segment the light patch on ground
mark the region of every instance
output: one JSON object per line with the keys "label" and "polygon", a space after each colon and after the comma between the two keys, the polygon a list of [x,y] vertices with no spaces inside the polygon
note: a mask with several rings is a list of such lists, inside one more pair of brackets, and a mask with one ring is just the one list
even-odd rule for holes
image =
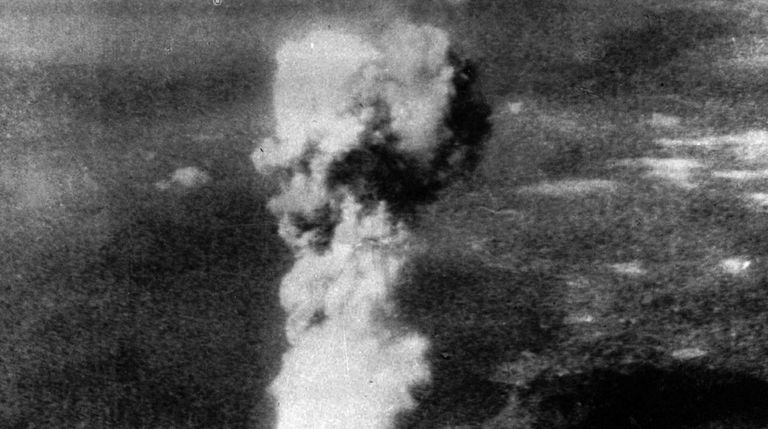
{"label": "light patch on ground", "polygon": [[19,169],[13,168],[8,168],[3,170],[1,181],[6,189],[13,195],[12,199],[16,208],[29,208],[33,209],[42,208],[55,205],[61,199],[62,191],[50,178],[46,172],[39,170],[32,169],[28,170],[23,168]]}
{"label": "light patch on ground", "polygon": [[673,139],[671,138],[660,138],[655,140],[655,143],[660,146],[670,148],[693,147],[707,148],[719,146],[723,144],[720,138],[716,136],[706,136],[702,137]]}
{"label": "light patch on ground", "polygon": [[608,267],[616,273],[629,276],[641,276],[647,274],[647,270],[643,268],[641,263],[637,261],[628,262],[611,264]]}
{"label": "light patch on ground", "polygon": [[567,279],[565,283],[569,288],[576,289],[587,289],[591,288],[590,282],[586,277],[580,276],[574,276],[574,277]]}
{"label": "light patch on ground", "polygon": [[768,68],[768,55],[758,55],[754,56],[744,57],[739,57],[731,60],[726,63],[738,70],[747,71],[753,71],[762,70]]}
{"label": "light patch on ground", "polygon": [[4,58],[14,61],[33,62],[73,57],[80,61],[97,58],[103,47],[101,33],[91,17],[75,14],[40,14],[4,13],[0,20],[0,52]]}
{"label": "light patch on ground", "polygon": [[569,315],[564,319],[564,323],[569,325],[580,324],[584,324],[593,323],[595,320],[594,316],[587,313],[578,313]]}
{"label": "light patch on ground", "polygon": [[[16,154],[0,160],[0,243],[0,247],[9,247],[19,254],[12,256],[12,260],[22,260],[27,254],[31,255],[48,245],[52,249],[68,248],[95,249],[106,239],[111,221],[108,211],[104,209],[104,189],[93,179],[86,167],[79,165],[67,152],[49,152],[42,154]],[[9,267],[0,268],[0,276],[18,274],[1,272]]]}
{"label": "light patch on ground", "polygon": [[21,156],[14,158],[0,162],[0,188],[6,196],[5,201],[6,205],[20,210],[33,209],[47,209],[59,207],[65,199],[70,200],[78,200],[98,192],[99,187],[86,171],[72,166],[62,166],[57,159],[47,159],[41,156]]}
{"label": "light patch on ground", "polygon": [[[718,67],[723,73],[744,72],[758,72],[762,71],[768,67],[768,44],[765,38],[758,35],[750,37],[742,37],[732,40],[732,45],[733,57],[718,62]],[[757,13],[763,15],[764,11],[759,12],[754,6],[750,6],[750,15]]]}
{"label": "light patch on ground", "polygon": [[692,347],[690,348],[685,348],[676,350],[671,353],[672,357],[679,360],[689,360],[705,356],[709,353],[707,351],[697,347]]}
{"label": "light patch on ground", "polygon": [[653,112],[647,123],[652,127],[662,129],[675,128],[681,125],[681,120],[679,117]]}
{"label": "light patch on ground", "polygon": [[207,173],[196,167],[186,167],[175,170],[172,175],[171,180],[185,187],[194,187],[203,185],[210,182],[211,178]]}
{"label": "light patch on ground", "polygon": [[753,130],[742,134],[728,137],[727,144],[732,145],[734,153],[741,159],[745,161],[756,162],[765,162],[768,157],[768,131],[762,130]]}
{"label": "light patch on ground", "polygon": [[693,147],[714,149],[723,148],[729,148],[740,160],[750,162],[765,162],[768,156],[768,131],[764,130],[751,130],[741,133],[717,136],[707,136],[695,138],[671,139],[665,138],[657,139],[656,143],[661,146],[670,148]]}
{"label": "light patch on ground", "polygon": [[764,169],[760,170],[724,170],[711,172],[713,177],[718,178],[741,181],[755,180],[764,179],[768,178],[768,169]]}
{"label": "light patch on ground", "polygon": [[748,259],[741,257],[731,257],[723,259],[719,262],[718,267],[724,272],[731,275],[742,275],[746,273],[751,265],[752,261]]}
{"label": "light patch on ground", "polygon": [[511,115],[517,115],[523,112],[524,103],[523,102],[508,102],[505,107],[505,112]]}
{"label": "light patch on ground", "polygon": [[155,183],[155,187],[159,190],[167,190],[171,188],[175,185],[186,189],[199,187],[207,184],[211,181],[211,177],[204,171],[194,166],[180,168],[174,171],[169,179],[160,181]]}
{"label": "light patch on ground", "polygon": [[745,194],[746,199],[752,204],[755,208],[763,210],[768,208],[768,193],[758,192],[750,193]]}
{"label": "light patch on ground", "polygon": [[619,189],[621,184],[612,180],[592,179],[586,180],[571,179],[567,180],[545,182],[534,185],[526,186],[519,190],[523,193],[531,193],[550,196],[581,196],[589,194],[614,192]]}
{"label": "light patch on ground", "polygon": [[698,186],[694,181],[694,171],[705,167],[703,164],[696,160],[688,158],[645,158],[620,160],[616,164],[622,166],[640,166],[650,169],[646,174],[647,177],[662,179],[670,182],[679,187],[686,189],[692,189]]}
{"label": "light patch on ground", "polygon": [[155,160],[157,156],[157,153],[153,151],[140,149],[137,151],[138,155],[143,161],[147,162]]}

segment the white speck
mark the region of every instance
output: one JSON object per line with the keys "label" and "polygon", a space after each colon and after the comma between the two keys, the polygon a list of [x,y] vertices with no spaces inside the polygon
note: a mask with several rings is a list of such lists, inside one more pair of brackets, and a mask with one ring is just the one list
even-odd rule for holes
{"label": "white speck", "polygon": [[571,288],[581,289],[583,288],[587,288],[591,287],[591,284],[588,279],[579,276],[574,278],[566,280],[566,285]]}
{"label": "white speck", "polygon": [[211,178],[207,173],[196,167],[184,167],[174,171],[171,177],[171,181],[187,188],[202,186],[210,182]]}
{"label": "white speck", "polygon": [[174,171],[169,179],[159,181],[154,184],[155,188],[161,191],[165,191],[171,189],[174,185],[183,188],[193,188],[205,185],[211,181],[210,176],[202,170],[196,167],[184,167]]}
{"label": "white speck", "polygon": [[697,187],[697,184],[692,181],[693,174],[693,170],[705,167],[702,163],[696,160],[687,158],[639,158],[637,159],[627,159],[618,161],[616,165],[624,166],[629,165],[638,165],[651,169],[645,176],[663,179],[669,181],[678,186],[685,189],[691,189]]}
{"label": "white speck", "polygon": [[643,268],[640,262],[636,261],[632,261],[630,262],[610,264],[609,267],[611,269],[616,273],[630,276],[638,276],[647,274],[647,270]]}
{"label": "white speck", "polygon": [[532,193],[550,196],[581,196],[589,194],[615,192],[621,185],[615,181],[598,179],[571,179],[567,180],[545,182],[521,188],[520,191],[524,193]]}
{"label": "white speck", "polygon": [[161,191],[165,191],[171,188],[171,182],[167,180],[162,180],[160,181],[159,181],[154,184],[155,188]]}
{"label": "white speck", "polygon": [[672,357],[676,359],[682,360],[686,360],[693,359],[705,356],[709,353],[708,352],[699,348],[694,347],[692,348],[685,348],[676,350],[672,352]]}
{"label": "white speck", "polygon": [[521,113],[524,105],[523,102],[508,102],[506,108],[507,113],[508,113],[512,115],[516,115]]}
{"label": "white speck", "polygon": [[732,257],[721,260],[719,264],[720,269],[729,274],[734,275],[739,275],[744,273],[752,265],[752,261],[744,258],[738,257]]}
{"label": "white speck", "polygon": [[565,318],[564,323],[569,324],[579,324],[592,323],[596,319],[592,315],[588,314],[578,314],[574,315],[570,315]]}
{"label": "white speck", "polygon": [[471,241],[470,246],[470,247],[473,251],[478,252],[486,251],[487,249],[487,244],[489,240],[490,239],[476,239]]}

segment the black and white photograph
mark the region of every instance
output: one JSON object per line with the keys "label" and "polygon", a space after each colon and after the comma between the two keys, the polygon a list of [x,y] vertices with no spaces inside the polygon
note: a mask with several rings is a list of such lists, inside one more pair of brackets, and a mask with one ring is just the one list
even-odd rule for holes
{"label": "black and white photograph", "polygon": [[768,429],[768,0],[0,0],[0,429]]}

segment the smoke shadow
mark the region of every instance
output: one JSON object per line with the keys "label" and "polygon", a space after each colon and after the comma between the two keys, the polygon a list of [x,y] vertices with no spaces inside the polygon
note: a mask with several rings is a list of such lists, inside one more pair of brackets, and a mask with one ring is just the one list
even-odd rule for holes
{"label": "smoke shadow", "polygon": [[269,427],[274,413],[265,389],[277,372],[283,347],[282,314],[278,300],[278,284],[290,261],[290,254],[276,233],[274,220],[265,207],[265,198],[251,179],[232,180],[180,194],[157,193],[152,201],[126,200],[112,210],[126,210],[111,237],[85,271],[58,277],[64,302],[31,322],[27,341],[29,349],[16,369],[15,400],[18,411],[10,427],[174,427],[197,428],[224,427]]}
{"label": "smoke shadow", "polygon": [[101,250],[102,258],[101,265],[93,268],[114,278],[128,280],[136,284],[147,286],[190,272],[237,271],[267,257],[265,249],[282,247],[276,233],[272,216],[267,212],[263,201],[255,198],[243,189],[222,189],[218,187],[206,187],[179,198],[170,197],[162,201],[156,200],[128,215]]}
{"label": "smoke shadow", "polygon": [[[22,392],[40,395],[25,405],[25,414],[15,427],[72,427],[76,424],[86,422],[91,427],[218,427],[225,425],[232,427],[247,427],[249,408],[252,404],[252,390],[241,385],[218,382],[201,383],[183,368],[157,368],[149,354],[138,344],[130,340],[121,340],[115,350],[92,356],[81,362],[66,362],[59,368],[41,368],[26,375],[18,387]],[[248,374],[235,368],[232,373],[244,376]]]}
{"label": "smoke shadow", "polygon": [[403,419],[401,427],[416,428],[442,427],[447,424],[476,424],[496,415],[507,404],[511,386],[492,381],[491,377],[498,364],[513,359],[523,350],[539,350],[551,341],[561,321],[553,297],[558,281],[547,273],[535,271],[514,271],[484,266],[479,260],[462,259],[457,255],[450,257],[425,256],[414,260],[396,298],[404,322],[429,337],[432,343],[429,359],[433,377],[430,385],[417,390],[415,394],[420,404],[414,412]]}
{"label": "smoke shadow", "polygon": [[[603,55],[583,70],[581,77],[591,80],[597,92],[615,94],[620,91],[632,89],[633,84],[639,76],[658,74],[663,67],[671,62],[685,50],[692,48],[703,42],[734,33],[738,29],[736,17],[717,13],[687,9],[672,9],[657,13],[648,13],[645,17],[647,23],[638,29],[607,34],[604,40]],[[674,83],[664,80],[658,85],[669,86]]]}
{"label": "smoke shadow", "polygon": [[623,429],[652,428],[662,429],[704,427],[758,428],[768,424],[768,381],[731,371],[709,369],[700,365],[679,364],[661,368],[645,364],[628,368],[608,369],[599,368],[587,373],[557,377],[550,374],[541,376],[530,384],[523,402],[537,415],[533,428],[576,429],[609,428]]}
{"label": "smoke shadow", "polygon": [[656,70],[672,61],[684,50],[694,47],[699,43],[729,34],[735,30],[735,21],[731,22],[721,14],[687,9],[672,9],[659,13],[649,13],[645,15],[646,23],[640,29],[616,32],[605,36],[603,53],[597,61],[587,67],[588,78],[596,80],[597,88],[602,91],[615,92],[629,87],[634,76]]}
{"label": "smoke shadow", "polygon": [[[688,83],[677,77],[681,71],[676,72],[671,68],[684,66],[675,64],[685,51],[696,48],[707,42],[730,35],[738,35],[741,30],[739,24],[744,18],[742,13],[737,11],[712,11],[688,8],[669,8],[659,11],[646,11],[641,25],[618,29],[600,35],[601,43],[600,55],[588,63],[565,62],[558,64],[549,64],[548,70],[541,74],[537,81],[532,84],[534,91],[543,94],[568,94],[574,91],[576,95],[614,96],[643,88],[649,85],[655,90],[668,91],[683,89]],[[552,85],[556,81],[566,81],[566,85]]]}

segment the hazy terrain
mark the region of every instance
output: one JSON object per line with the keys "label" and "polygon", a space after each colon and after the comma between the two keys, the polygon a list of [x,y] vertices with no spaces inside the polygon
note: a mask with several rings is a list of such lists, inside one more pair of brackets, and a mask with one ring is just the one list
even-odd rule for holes
{"label": "hazy terrain", "polygon": [[[411,264],[399,297],[403,318],[434,340],[435,385],[419,393],[423,405],[407,421],[413,428],[758,428],[768,426],[768,213],[768,132],[765,109],[768,59],[768,4],[758,1],[545,0],[441,2],[401,1],[385,9],[381,2],[239,1],[104,1],[17,1],[0,9],[0,428],[268,428],[272,408],[262,391],[276,373],[284,344],[276,284],[292,262],[264,205],[275,183],[256,174],[247,157],[271,128],[272,55],[280,40],[314,26],[378,25],[400,15],[448,28],[460,51],[477,62],[484,94],[494,110],[493,131],[479,168],[423,209],[415,230],[431,251]],[[192,189],[169,180],[174,170],[191,165],[207,172],[211,182]]]}

